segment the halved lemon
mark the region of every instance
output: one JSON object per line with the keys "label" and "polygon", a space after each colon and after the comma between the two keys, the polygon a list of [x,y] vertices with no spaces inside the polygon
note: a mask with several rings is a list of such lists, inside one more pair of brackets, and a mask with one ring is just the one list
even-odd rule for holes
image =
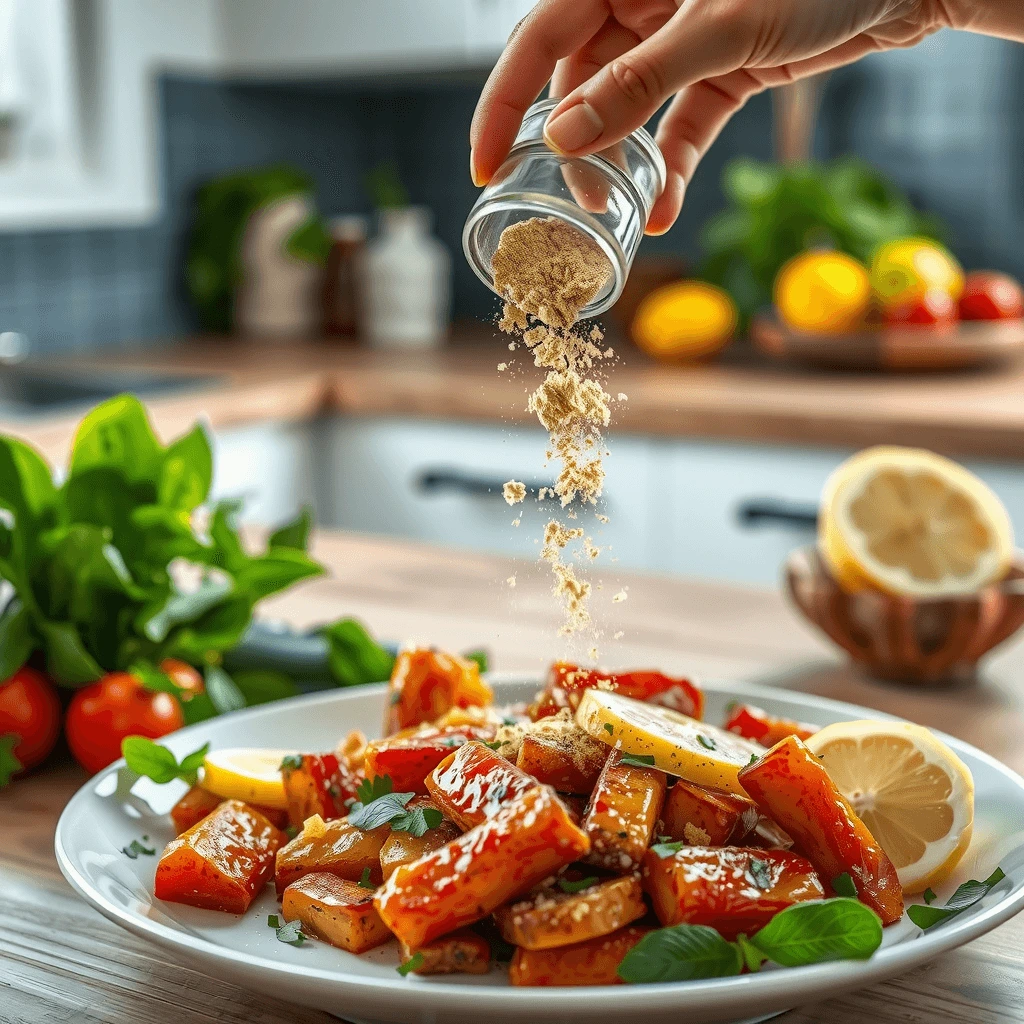
{"label": "halved lemon", "polygon": [[972,593],[1005,575],[1013,553],[1013,530],[1004,505],[987,485],[959,464],[923,449],[877,447],[860,452],[839,466],[826,483],[821,504],[819,547],[827,566],[841,587],[849,593],[871,588],[907,597],[934,598]]}
{"label": "halved lemon", "polygon": [[594,688],[586,690],[576,713],[576,721],[589,735],[629,754],[653,758],[653,766],[692,783],[743,795],[744,791],[738,780],[738,770],[766,751],[764,747],[731,733],[664,707],[629,698],[617,693]]}
{"label": "halved lemon", "polygon": [[272,808],[285,809],[287,805],[281,769],[282,760],[292,752],[283,750],[244,748],[229,748],[212,751],[206,755],[203,768],[202,787],[226,799],[235,799]]}
{"label": "halved lemon", "polygon": [[974,787],[972,775],[960,758],[925,727],[906,723],[857,721],[832,724],[807,739],[807,746],[819,756],[833,781],[852,805],[895,866],[905,893],[917,893],[948,878],[970,844],[974,815]]}

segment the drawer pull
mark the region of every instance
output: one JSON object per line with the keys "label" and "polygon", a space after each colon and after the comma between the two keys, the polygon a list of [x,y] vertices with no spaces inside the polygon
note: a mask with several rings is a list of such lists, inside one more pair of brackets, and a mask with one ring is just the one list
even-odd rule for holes
{"label": "drawer pull", "polygon": [[750,499],[743,502],[737,507],[737,519],[742,527],[753,528],[764,526],[782,526],[802,530],[811,530],[816,528],[818,520],[818,511],[815,505],[768,498],[762,499]]}
{"label": "drawer pull", "polygon": [[[425,494],[438,494],[453,493],[478,497],[503,498],[503,487],[505,482],[483,476],[478,476],[455,469],[445,468],[429,468],[420,472],[415,481],[415,486],[418,491]],[[553,484],[536,481],[525,481],[527,496],[536,498],[542,486],[548,489],[545,500],[549,500],[554,497]]]}

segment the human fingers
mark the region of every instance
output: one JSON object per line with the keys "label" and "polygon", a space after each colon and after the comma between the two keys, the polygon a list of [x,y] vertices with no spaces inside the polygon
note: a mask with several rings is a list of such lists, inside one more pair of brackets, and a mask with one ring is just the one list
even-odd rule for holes
{"label": "human fingers", "polygon": [[603,26],[607,15],[605,0],[542,0],[516,28],[484,87],[475,112],[470,132],[472,178],[478,186],[488,181],[508,154],[526,112],[550,78],[558,61],[579,49]]}
{"label": "human fingers", "polygon": [[588,80],[605,66],[638,44],[641,38],[634,32],[620,24],[616,19],[609,17],[599,31],[579,49],[559,61],[552,77],[549,93],[553,97],[562,97]]}

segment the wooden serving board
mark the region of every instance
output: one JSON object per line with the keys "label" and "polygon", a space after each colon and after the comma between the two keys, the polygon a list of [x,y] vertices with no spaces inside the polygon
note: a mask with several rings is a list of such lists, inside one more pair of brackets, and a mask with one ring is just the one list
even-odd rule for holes
{"label": "wooden serving board", "polygon": [[812,333],[795,330],[785,325],[773,313],[755,317],[751,325],[750,336],[756,348],[772,359],[830,369],[911,371],[964,369],[1009,361],[1024,353],[1024,319],[997,321],[964,321],[952,327],[877,327],[840,335]]}

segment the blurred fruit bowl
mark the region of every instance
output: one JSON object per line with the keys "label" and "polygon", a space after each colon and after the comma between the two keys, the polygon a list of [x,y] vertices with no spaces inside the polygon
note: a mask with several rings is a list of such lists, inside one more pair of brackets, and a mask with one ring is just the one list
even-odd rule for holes
{"label": "blurred fruit bowl", "polygon": [[815,546],[795,550],[786,561],[785,576],[790,597],[808,620],[848,653],[853,661],[876,678],[923,686],[938,686],[969,682],[976,678],[978,661],[1024,625],[1024,553],[1017,551],[1005,578],[970,595],[935,599],[905,598],[870,590],[853,593],[844,592],[826,568]]}

